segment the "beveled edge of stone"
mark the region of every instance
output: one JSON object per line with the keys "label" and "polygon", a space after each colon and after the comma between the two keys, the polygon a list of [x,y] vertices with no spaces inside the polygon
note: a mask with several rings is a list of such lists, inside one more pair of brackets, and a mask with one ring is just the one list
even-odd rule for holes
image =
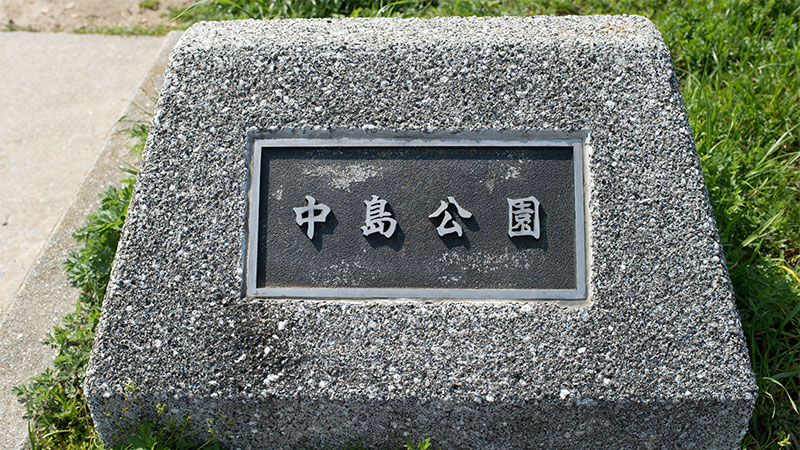
{"label": "beveled edge of stone", "polygon": [[[673,161],[687,170],[687,179],[692,188],[700,189],[700,194],[693,193],[690,200],[700,205],[699,212],[702,217],[702,227],[708,225],[713,229],[714,221],[699,169],[699,161],[695,152],[677,84],[669,58],[669,53],[654,26],[646,19],[638,17],[603,17],[593,18],[510,18],[488,19],[431,19],[428,23],[416,18],[408,21],[377,20],[373,22],[357,19],[337,21],[319,20],[303,20],[262,23],[247,21],[222,24],[204,23],[196,25],[188,31],[176,49],[170,66],[175,73],[168,75],[165,84],[166,95],[162,99],[163,103],[154,121],[154,134],[149,142],[144,165],[161,175],[169,177],[170,163],[155,153],[166,150],[177,157],[183,131],[178,119],[186,112],[182,107],[192,108],[192,104],[180,105],[179,100],[182,90],[191,88],[191,73],[180,66],[194,63],[205,58],[208,63],[216,57],[223,67],[226,63],[224,59],[234,48],[245,54],[240,58],[245,61],[258,54],[256,47],[258,42],[266,43],[276,55],[288,56],[288,61],[298,61],[299,55],[290,53],[291,46],[299,44],[324,48],[329,45],[338,45],[340,50],[362,54],[384,47],[373,41],[363,43],[345,39],[362,31],[363,25],[373,37],[399,22],[399,28],[412,29],[417,34],[431,30],[429,25],[435,23],[449,23],[448,33],[458,33],[458,26],[452,24],[487,23],[487,29],[506,24],[533,23],[544,24],[550,37],[530,36],[523,33],[512,34],[512,40],[495,40],[498,45],[516,42],[524,45],[544,42],[561,44],[550,47],[570,48],[564,40],[572,39],[584,48],[600,52],[593,45],[601,46],[625,62],[624,57],[646,59],[642,54],[646,49],[653,49],[653,69],[664,70],[662,74],[649,74],[635,81],[652,81],[651,89],[667,87],[662,107],[681,109],[670,115],[674,129],[660,123],[649,132],[666,132],[668,139],[675,139],[673,144],[661,150],[679,158]],[[413,308],[402,301],[368,310],[365,302],[352,302],[345,304],[334,302],[287,302],[228,297],[220,288],[215,294],[221,295],[221,304],[214,302],[213,307],[207,307],[202,296],[174,299],[179,302],[170,306],[180,309],[182,301],[195,301],[195,308],[202,314],[210,313],[214,308],[223,307],[223,314],[245,320],[252,320],[246,311],[261,311],[267,313],[263,326],[267,329],[281,330],[288,326],[279,317],[288,317],[299,321],[303,316],[315,320],[331,320],[329,326],[336,330],[363,331],[356,327],[349,328],[345,320],[353,315],[366,314],[377,317],[393,312],[419,318],[420,309],[434,310],[436,316],[445,320],[471,317],[481,323],[492,310],[503,310],[507,315],[518,314],[531,324],[534,319],[529,314],[541,314],[544,318],[544,324],[555,333],[560,332],[559,324],[569,323],[578,328],[580,320],[591,319],[591,315],[601,315],[616,320],[614,328],[624,330],[630,319],[640,317],[639,326],[643,323],[649,325],[650,311],[634,308],[637,291],[628,289],[616,297],[616,305],[610,305],[605,297],[615,282],[608,277],[607,271],[598,267],[597,271],[602,277],[592,277],[603,290],[603,296],[587,311],[571,311],[555,307],[486,304],[475,310],[476,315],[471,316],[456,301]],[[703,251],[715,273],[719,272],[712,289],[705,293],[699,291],[680,294],[683,299],[708,300],[707,306],[722,315],[712,328],[698,321],[704,337],[711,338],[713,329],[718,326],[728,333],[734,333],[737,338],[727,338],[734,348],[730,348],[738,362],[733,363],[739,375],[726,390],[736,391],[728,406],[737,409],[718,413],[735,415],[737,424],[745,428],[736,430],[726,430],[727,445],[735,445],[731,432],[741,437],[747,428],[747,418],[754,404],[756,389],[749,362],[740,323],[735,308],[730,281],[724,271],[724,260],[715,230],[710,231],[714,236],[717,245]],[[613,229],[610,225],[616,224],[624,230],[636,221],[631,218],[622,216],[611,221],[597,214],[602,206],[615,206],[610,188],[599,183],[606,183],[609,177],[605,170],[610,168],[614,156],[608,148],[609,141],[613,141],[604,129],[602,133],[593,133],[595,152],[590,156],[594,162],[593,176],[587,179],[593,194],[590,201],[596,233],[601,236]],[[326,398],[357,402],[357,396],[348,395],[338,390],[341,386],[329,383],[317,386],[293,397],[291,393],[295,383],[290,374],[287,379],[279,378],[277,386],[269,388],[273,398],[292,399],[325,402]],[[692,394],[687,390],[685,396],[673,396],[674,392],[663,394],[653,390],[627,389],[619,386],[610,396],[625,405],[644,394],[646,398],[644,402],[683,402],[692,399],[702,402],[717,398],[722,393],[700,392]],[[256,128],[269,131],[272,127],[271,121],[283,123],[282,128],[299,130],[309,127],[320,127],[323,119],[315,118],[308,108],[301,105],[298,115],[291,115],[289,109],[270,109],[271,116],[260,116],[263,123]],[[108,331],[109,321],[113,319],[115,328],[124,325],[124,315],[117,309],[129,291],[124,285],[126,280],[120,271],[120,266],[115,264],[115,270],[109,290],[109,296],[114,303],[104,310],[98,339],[109,339],[102,335]],[[127,364],[131,374],[139,379],[158,383],[162,381],[150,374],[145,376],[135,371],[148,369],[131,364],[138,358],[132,353],[123,356],[131,361],[118,367],[107,367],[101,370],[98,364],[98,357],[110,363],[114,358],[103,349],[96,347],[92,357],[91,376],[109,375]],[[87,395],[91,395],[96,405],[111,405],[118,401],[119,387],[113,376],[107,379],[113,384],[102,387],[100,379],[94,384],[89,383],[89,372],[87,372]],[[652,310],[672,313],[679,310],[697,319],[704,315],[700,304],[687,304],[682,308],[647,297],[648,292],[638,293]],[[472,132],[492,128],[492,125],[481,124],[482,120],[457,126],[453,126],[452,117],[438,116],[430,120],[435,130],[466,131]],[[326,127],[337,129],[380,127],[387,125],[383,123],[373,124],[361,118],[370,116],[353,110],[347,110],[352,116]],[[118,263],[133,263],[136,251],[130,239],[138,239],[140,245],[142,236],[134,237],[133,226],[140,227],[144,224],[130,225],[126,222],[126,229],[121,246],[122,258],[118,258]],[[149,200],[146,196],[163,190],[158,181],[152,178],[138,186],[132,207],[146,205]],[[205,385],[192,385],[184,387],[176,386],[174,392],[176,405],[186,399],[210,393]],[[301,341],[286,335],[291,344],[299,344],[316,335],[322,345],[331,343],[327,335],[332,330],[313,329],[297,330],[291,327],[292,333],[301,333],[304,337]],[[651,340],[652,350],[664,350],[656,345],[658,335],[644,334],[645,329],[628,336],[640,339],[623,343],[633,345],[641,351],[648,351],[647,339]],[[197,152],[202,155],[212,155],[207,149],[211,144],[203,130],[194,130],[188,138],[196,140]],[[585,129],[578,118],[557,117],[557,130],[574,131]],[[643,155],[624,153],[619,161],[627,169],[646,172],[650,167],[631,165],[627,158],[651,163]],[[534,392],[530,398],[559,404],[559,391],[548,391]],[[245,133],[240,130],[223,138],[223,145],[233,144],[233,148],[241,144]],[[576,398],[574,404],[572,394],[568,389],[562,388],[561,393],[567,390],[567,397],[561,396],[561,404],[580,405],[582,401],[593,401],[591,396],[587,399]],[[241,394],[221,388],[219,397],[235,403],[243,400]],[[413,118],[402,127],[403,130],[424,130],[428,127]],[[365,389],[372,386],[382,390],[391,384],[390,380],[376,379],[369,385],[362,385]],[[334,31],[333,36],[319,37],[314,34],[314,28],[327,26]],[[517,123],[503,114],[496,122],[502,128]],[[670,338],[676,343],[687,345],[692,336],[691,332],[685,335]],[[159,361],[158,355],[163,351],[148,346],[148,354],[154,364]],[[609,243],[595,240],[594,244],[604,253],[609,253]],[[681,180],[673,178],[663,192],[679,188]],[[357,362],[359,355],[346,347],[341,350],[341,356],[355,357]],[[568,342],[555,342],[554,350],[572,349]],[[605,113],[609,119],[613,117],[615,101],[609,100],[605,104],[611,110]],[[326,348],[326,352],[316,355],[334,359],[338,354]],[[236,167],[236,177],[241,177],[240,166],[242,161],[234,161],[230,167]],[[380,333],[390,333],[393,329],[393,324],[383,324]],[[238,275],[231,278],[225,277],[226,285],[242,281]],[[156,395],[147,401],[156,402],[158,393],[149,391],[146,385],[144,395]],[[602,110],[602,105],[588,105],[588,109],[599,114]],[[663,383],[663,378],[650,376],[644,378],[650,382]],[[449,43],[451,51],[459,42],[447,41],[453,36],[447,35],[442,38]],[[556,358],[556,352],[547,352],[540,359]],[[202,69],[213,73],[216,60]],[[289,43],[284,37],[289,31],[296,39]],[[640,359],[649,360],[663,355],[643,355]],[[137,216],[134,212],[135,221],[144,220],[149,227],[146,216]],[[619,316],[608,311],[610,307],[621,309]],[[662,165],[669,162],[664,157],[653,160]],[[669,332],[671,324],[665,325],[657,324],[665,332]],[[652,136],[634,136],[652,143]],[[634,177],[621,181],[632,182],[631,187],[637,187]],[[479,37],[469,43],[480,45],[483,41]],[[609,42],[609,34],[620,39],[616,42]],[[697,347],[694,351],[708,355],[707,351]],[[283,77],[292,78],[291,72],[283,71]],[[456,395],[471,395],[468,391],[458,391]],[[300,89],[293,91],[301,96],[307,94]],[[621,265],[620,276],[625,276],[625,266]],[[530,121],[541,124],[543,119],[530,119]],[[357,96],[351,100],[357,103],[363,100]],[[400,361],[405,361],[405,355],[396,355]],[[235,155],[238,150],[222,149]],[[393,396],[384,392],[380,394],[388,399]],[[627,359],[620,361],[632,364],[635,360]],[[147,338],[134,341],[147,344]],[[687,253],[686,259],[692,261],[693,255]],[[168,267],[168,271],[180,270],[176,267]],[[528,129],[546,128],[550,127],[534,126]],[[523,361],[519,364],[524,367],[529,362]],[[423,39],[422,43],[428,45],[432,43]],[[375,122],[387,122],[383,117]],[[225,353],[221,357],[236,357]],[[154,313],[165,313],[157,308]],[[425,51],[432,51],[430,47],[424,47]],[[667,387],[664,383],[654,387]],[[106,391],[110,397],[104,401]],[[610,261],[616,265],[622,261]],[[304,114],[310,123],[305,123]],[[200,353],[191,356],[203,357]],[[694,369],[687,367],[689,374]],[[458,374],[451,374],[454,380]],[[677,173],[669,172],[674,177]],[[402,37],[401,33],[393,35]]]}

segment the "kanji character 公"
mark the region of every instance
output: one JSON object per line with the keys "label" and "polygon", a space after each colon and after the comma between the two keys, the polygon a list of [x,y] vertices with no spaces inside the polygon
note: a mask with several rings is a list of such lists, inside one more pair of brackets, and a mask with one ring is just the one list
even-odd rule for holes
{"label": "kanji character \u516c", "polygon": [[452,216],[449,211],[447,211],[450,205],[455,206],[458,216],[464,219],[472,218],[472,213],[461,207],[456,200],[452,196],[448,196],[447,201],[441,200],[439,208],[428,217],[431,218],[435,218],[443,214],[443,218],[440,224],[436,229],[439,236],[441,237],[451,233],[456,233],[460,238],[463,234],[463,228],[458,223],[454,221]]}

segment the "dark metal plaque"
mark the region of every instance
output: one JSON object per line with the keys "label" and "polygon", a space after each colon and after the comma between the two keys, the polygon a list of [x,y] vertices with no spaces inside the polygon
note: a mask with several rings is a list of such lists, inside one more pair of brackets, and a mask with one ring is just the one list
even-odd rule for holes
{"label": "dark metal plaque", "polygon": [[562,299],[585,299],[586,275],[582,140],[573,138],[553,139],[339,139],[255,139],[252,145],[247,283],[247,295],[280,298],[419,298],[509,300]]}

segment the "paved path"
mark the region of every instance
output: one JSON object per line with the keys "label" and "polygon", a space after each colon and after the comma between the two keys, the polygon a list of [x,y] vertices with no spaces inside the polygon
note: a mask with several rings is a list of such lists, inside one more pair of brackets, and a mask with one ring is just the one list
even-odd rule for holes
{"label": "paved path", "polygon": [[0,295],[0,312],[4,312],[50,232],[73,198],[81,181],[94,162],[111,128],[120,117],[150,67],[163,38],[141,37],[134,38],[92,35],[16,33],[0,33],[0,159]]}
{"label": "paved path", "polygon": [[172,20],[176,14],[193,4],[194,0],[161,0],[146,2],[138,0],[0,0],[0,27],[55,32],[59,31],[92,30],[102,30],[109,27],[118,27],[124,29],[132,29],[139,27],[146,29],[156,26],[165,26],[172,27],[178,24]]}
{"label": "paved path", "polygon": [[[0,195],[0,365],[0,448],[15,448],[25,434],[23,409],[10,394],[10,388],[42,370],[53,357],[39,342],[74,304],[76,292],[65,293],[63,274],[59,267],[69,244],[49,244],[33,268],[34,262],[54,228],[72,203],[87,172],[96,162],[111,129],[121,117],[151,68],[164,38],[6,32],[0,34]],[[74,230],[90,205],[67,219],[67,228]],[[34,289],[18,289],[29,271],[36,277]],[[61,241],[68,241],[69,231],[60,231]],[[38,266],[48,266],[46,272]]]}

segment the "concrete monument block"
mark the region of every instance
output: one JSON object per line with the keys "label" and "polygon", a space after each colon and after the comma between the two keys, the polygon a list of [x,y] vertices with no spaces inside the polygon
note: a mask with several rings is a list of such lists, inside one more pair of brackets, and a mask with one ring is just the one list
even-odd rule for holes
{"label": "concrete monument block", "polygon": [[280,448],[336,446],[356,435],[367,446],[428,437],[443,448],[548,448],[735,447],[746,430],[757,393],[731,286],[670,55],[656,28],[644,17],[578,17],[302,20],[201,23],[190,28],[173,51],[108,289],[85,386],[97,430],[105,442],[113,442],[137,420],[190,419],[198,437],[206,436],[209,422],[229,448]]}

